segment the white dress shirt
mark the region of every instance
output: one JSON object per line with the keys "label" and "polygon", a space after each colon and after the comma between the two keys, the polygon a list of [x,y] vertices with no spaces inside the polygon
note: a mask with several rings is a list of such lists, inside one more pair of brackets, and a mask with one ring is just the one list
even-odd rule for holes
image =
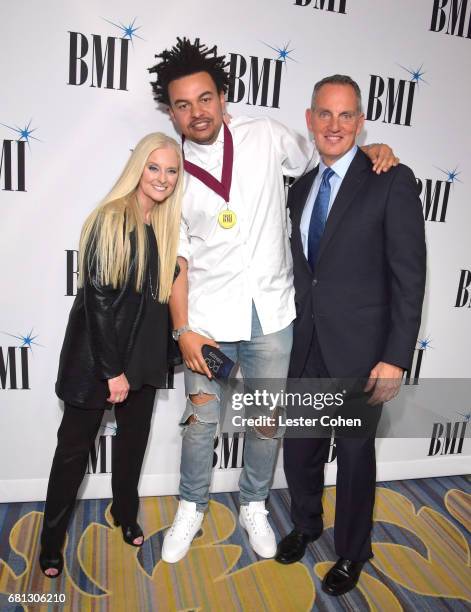
{"label": "white dress shirt", "polygon": [[[303,211],[300,224],[300,231],[304,254],[307,259],[308,253],[308,244],[309,226],[314,205],[320,186],[322,180],[322,176],[327,166],[321,159],[319,163],[319,170],[313,182],[310,193],[306,201]],[[328,216],[346,173],[358,149],[357,144],[333,164],[330,167],[334,172],[330,179],[331,191],[327,215]]]}
{"label": "white dress shirt", "polygon": [[[237,215],[237,223],[230,229],[223,229],[218,222],[218,214],[227,208],[226,202],[198,179],[186,173],[180,236],[179,255],[188,261],[189,301],[189,326],[195,331],[219,341],[250,340],[252,300],[255,304],[264,335],[275,332],[289,325],[295,316],[292,264],[287,225],[287,215],[283,175],[298,177],[317,162],[317,153],[311,143],[281,124],[268,118],[238,118],[232,120],[229,127],[234,143],[234,159],[229,207]],[[187,140],[184,145],[185,158],[202,167],[220,180],[223,156],[224,132],[222,127],[216,141],[213,145],[200,145]]]}

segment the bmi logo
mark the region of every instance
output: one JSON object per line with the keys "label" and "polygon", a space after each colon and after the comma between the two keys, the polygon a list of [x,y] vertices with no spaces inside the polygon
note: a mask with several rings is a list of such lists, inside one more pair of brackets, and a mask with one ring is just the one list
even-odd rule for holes
{"label": "bmi logo", "polygon": [[422,70],[423,64],[415,70],[399,66],[409,74],[409,79],[387,76],[389,77],[371,74],[366,119],[372,121],[380,120],[384,123],[407,126],[411,126],[415,92],[419,85],[419,82],[427,83],[423,78],[424,73]]}
{"label": "bmi logo", "polygon": [[143,39],[136,33],[141,27],[135,27],[136,17],[127,27],[121,23],[115,23],[106,19],[105,20],[120,31],[120,36],[110,36],[95,34],[86,35],[80,32],[69,31],[69,77],[68,84],[79,86],[87,84],[91,87],[98,88],[115,89],[127,91],[129,44],[136,38]]}
{"label": "bmi logo", "polygon": [[77,293],[77,284],[79,271],[78,270],[78,250],[65,250],[66,256],[66,292],[65,296],[75,296]]}
{"label": "bmi logo", "polygon": [[412,363],[409,369],[405,371],[405,375],[404,382],[405,385],[418,385],[419,383],[420,373],[424,355],[427,350],[431,347],[431,338],[425,338],[417,340],[417,346],[414,352]]}
{"label": "bmi logo", "polygon": [[463,269],[460,272],[457,296],[456,298],[455,307],[464,307],[471,308],[471,270]]}
{"label": "bmi logo", "polygon": [[294,4],[297,6],[310,6],[314,9],[320,10],[324,10],[330,12],[335,12],[345,14],[346,12],[346,0],[295,0]]}
{"label": "bmi logo", "polygon": [[280,108],[280,100],[281,82],[283,71],[283,65],[287,67],[287,60],[296,61],[290,55],[294,49],[289,49],[290,43],[280,46],[262,43],[276,53],[275,57],[271,58],[255,56],[246,56],[236,53],[229,53],[230,61],[229,65],[230,83],[227,96],[228,102],[236,103],[243,102],[248,105],[276,108]]}
{"label": "bmi logo", "polygon": [[234,432],[231,437],[227,432],[222,432],[220,436],[216,437],[214,442],[213,467],[220,469],[242,468],[244,464],[243,460],[243,456],[245,441],[245,432]]}
{"label": "bmi logo", "polygon": [[457,166],[454,170],[444,170],[437,168],[447,177],[440,180],[432,179],[417,179],[417,183],[420,191],[419,195],[421,199],[423,207],[424,219],[431,222],[445,222],[448,209],[448,205],[451,188],[455,181],[462,182],[457,178],[460,173]]}
{"label": "bmi logo", "polygon": [[438,32],[442,32],[446,34],[461,37],[471,38],[471,3],[466,0],[434,0],[433,5],[430,31]]}
{"label": "bmi logo", "polygon": [[114,444],[116,432],[116,426],[103,426],[97,438],[91,447],[86,472],[88,474],[103,474],[112,472],[112,457],[114,448]]}
{"label": "bmi logo", "polygon": [[35,341],[38,335],[33,335],[33,329],[26,335],[15,335],[3,332],[6,335],[21,341],[20,346],[10,345],[12,346],[0,346],[0,389],[17,390],[30,390],[29,381],[29,355],[32,350],[32,345],[43,346]]}
{"label": "bmi logo", "polygon": [[336,459],[337,453],[336,448],[335,431],[333,431],[332,434],[330,441],[329,452],[327,460],[327,463],[331,463],[335,461]]}
{"label": "bmi logo", "polygon": [[428,456],[461,454],[466,433],[467,426],[471,419],[471,413],[467,414],[457,413],[465,419],[461,421],[442,423],[434,423],[431,436]]}
{"label": "bmi logo", "polygon": [[296,179],[294,177],[290,177],[285,175],[283,175],[284,187],[285,195],[285,199],[287,199],[288,195],[289,189]]}
{"label": "bmi logo", "polygon": [[23,192],[27,191],[26,186],[26,163],[25,159],[26,143],[30,149],[30,140],[40,140],[33,135],[37,128],[31,128],[32,119],[27,123],[23,129],[17,126],[12,126],[2,123],[0,125],[9,129],[12,133],[9,138],[3,139],[0,160],[0,179],[3,179],[3,185],[2,190],[7,191],[19,191]]}

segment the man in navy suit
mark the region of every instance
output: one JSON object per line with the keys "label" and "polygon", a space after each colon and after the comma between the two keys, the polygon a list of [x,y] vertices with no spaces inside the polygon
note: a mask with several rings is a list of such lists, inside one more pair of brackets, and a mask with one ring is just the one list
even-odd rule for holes
{"label": "man in navy suit", "polygon": [[[419,330],[425,283],[426,257],[423,214],[414,175],[408,167],[400,165],[383,174],[371,173],[371,162],[355,144],[365,122],[361,109],[361,94],[357,83],[347,76],[333,75],[315,84],[311,107],[306,112],[307,123],[321,157],[319,166],[299,179],[290,190],[288,201],[292,224],[291,244],[293,256],[297,314],[290,366],[290,378],[322,378],[365,379],[365,404],[380,406],[398,392],[404,370],[410,366]],[[359,437],[336,437],[337,467],[335,546],[339,560],[324,577],[323,590],[331,595],[340,595],[355,587],[365,561],[372,557],[371,534],[376,472],[374,431]],[[323,529],[321,500],[324,482],[324,463],[328,459],[329,438],[288,438],[284,440],[285,470],[291,497],[291,516],[295,529],[279,543],[276,558],[280,563],[292,563],[302,558],[308,543],[319,537]]]}

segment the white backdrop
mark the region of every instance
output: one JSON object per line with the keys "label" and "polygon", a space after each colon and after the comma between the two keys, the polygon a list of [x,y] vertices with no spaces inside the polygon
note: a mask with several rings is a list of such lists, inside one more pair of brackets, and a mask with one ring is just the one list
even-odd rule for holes
{"label": "white backdrop", "polygon": [[[44,499],[61,407],[53,392],[62,337],[73,298],[66,286],[76,279],[67,266],[68,256],[72,264],[83,219],[114,182],[136,141],[148,132],[160,130],[176,135],[168,117],[154,106],[147,68],[155,63],[153,54],[174,43],[176,36],[198,37],[228,55],[238,80],[233,100],[245,89],[242,99],[229,104],[230,114],[269,115],[308,136],[303,119],[314,81],[333,73],[349,74],[361,84],[367,118],[364,141],[389,143],[423,184],[422,199],[432,203],[427,215],[428,271],[427,296],[415,363],[421,359],[420,378],[466,378],[470,374],[469,341],[471,336],[470,167],[469,133],[471,5],[453,0],[267,0],[151,2],[147,0],[84,0],[74,3],[4,0],[0,6],[2,94],[0,100],[0,216],[1,221],[0,330],[0,501]],[[454,447],[429,431],[423,439],[378,440],[378,479],[387,479],[471,472],[471,447],[469,438]],[[175,390],[160,393],[141,482],[142,495],[175,493],[177,489],[180,439],[177,423],[185,404],[181,373],[176,373]],[[98,461],[83,485],[82,496],[109,496],[113,423],[103,428],[98,445]],[[241,452],[217,440],[213,489],[230,491],[237,486]],[[456,407],[456,422],[469,420],[471,402]],[[285,485],[280,462],[275,477],[275,486]],[[333,482],[335,462],[328,466],[327,482]],[[100,83],[100,47],[105,60]],[[264,82],[267,99],[262,107]]]}

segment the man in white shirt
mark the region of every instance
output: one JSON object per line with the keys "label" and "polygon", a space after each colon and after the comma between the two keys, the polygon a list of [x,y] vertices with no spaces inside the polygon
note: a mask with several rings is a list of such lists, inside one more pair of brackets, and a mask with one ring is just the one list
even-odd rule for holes
{"label": "man in white shirt", "polygon": [[[181,423],[185,427],[182,444],[180,503],[174,522],[164,538],[162,560],[173,563],[184,557],[201,525],[208,502],[212,467],[213,444],[219,419],[221,387],[212,377],[201,351],[203,345],[217,346],[240,366],[244,379],[286,379],[292,342],[292,322],[295,317],[292,262],[289,244],[283,174],[297,178],[317,162],[317,153],[311,144],[281,124],[268,118],[238,118],[225,125],[223,118],[228,77],[224,55],[218,58],[215,50],[184,38],[158,56],[162,61],[149,70],[158,74],[153,86],[155,100],[168,106],[171,117],[183,136],[186,176],[182,215],[179,255],[180,273],[175,283],[170,303],[174,332],[185,362],[185,385],[188,401]],[[275,536],[268,522],[265,506],[279,445],[278,433],[249,430],[246,435],[243,469],[240,480],[240,523],[247,530],[251,546],[261,557],[272,558],[276,551]],[[377,160],[375,169],[391,165],[395,159],[385,149],[380,152],[389,158]]]}

